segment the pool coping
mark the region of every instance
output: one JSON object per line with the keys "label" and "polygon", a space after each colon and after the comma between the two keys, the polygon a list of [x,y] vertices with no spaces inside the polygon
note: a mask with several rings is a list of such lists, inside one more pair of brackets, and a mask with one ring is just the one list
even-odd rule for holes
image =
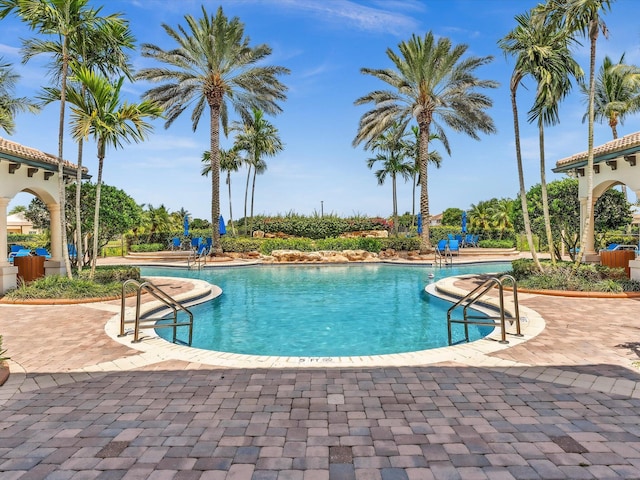
{"label": "pool coping", "polygon": [[[292,368],[301,367],[336,368],[418,366],[447,362],[476,365],[497,366],[524,366],[524,364],[489,356],[491,354],[518,345],[529,340],[543,331],[545,324],[544,319],[532,309],[520,305],[520,314],[522,321],[522,337],[513,336],[513,328],[510,329],[508,345],[499,343],[500,335],[496,330],[486,337],[472,342],[420,351],[393,354],[361,356],[321,357],[300,357],[248,355],[207,350],[170,343],[157,335],[154,330],[144,330],[141,343],[131,343],[133,333],[130,329],[125,337],[119,337],[120,327],[120,313],[111,317],[105,325],[105,333],[118,343],[141,352],[148,357],[145,363],[176,360],[219,367],[236,368]],[[220,289],[203,280],[187,279],[195,285],[191,291],[176,296],[175,299],[188,305],[207,301],[222,293]],[[426,286],[425,290],[428,294],[449,301],[454,301],[467,292],[453,285],[456,280],[467,275],[446,278]],[[141,311],[143,315],[156,310],[162,305],[157,300],[142,305]],[[132,318],[134,307],[128,307],[125,312],[125,318]],[[153,279],[169,280],[173,277],[149,277]],[[487,298],[486,303],[491,304],[492,300]]]}

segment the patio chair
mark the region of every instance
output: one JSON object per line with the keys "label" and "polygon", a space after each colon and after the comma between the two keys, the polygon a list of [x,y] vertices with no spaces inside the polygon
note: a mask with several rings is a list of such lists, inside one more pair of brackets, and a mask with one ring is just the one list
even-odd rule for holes
{"label": "patio chair", "polygon": [[11,252],[9,255],[8,260],[11,263],[13,263],[14,258],[18,257],[22,257],[31,255],[31,250],[27,248],[22,248],[15,252]]}
{"label": "patio chair", "polygon": [[43,256],[47,259],[51,259],[51,255],[46,248],[40,247],[39,247],[35,249],[35,254],[38,256]]}
{"label": "patio chair", "polygon": [[448,240],[444,239],[442,240],[440,240],[436,246],[436,248],[437,252],[441,255],[443,255],[446,253],[447,249]]}
{"label": "patio chair", "polygon": [[176,236],[177,237],[173,237],[171,243],[171,250],[177,250],[181,249],[181,242],[180,238]]}
{"label": "patio chair", "polygon": [[448,243],[448,247],[451,253],[452,254],[459,255],[460,251],[460,245],[458,239],[453,239],[455,240],[449,240]]}
{"label": "patio chair", "polygon": [[71,260],[75,260],[77,257],[77,250],[75,245],[70,243],[69,245],[68,243],[68,253],[69,257]]}

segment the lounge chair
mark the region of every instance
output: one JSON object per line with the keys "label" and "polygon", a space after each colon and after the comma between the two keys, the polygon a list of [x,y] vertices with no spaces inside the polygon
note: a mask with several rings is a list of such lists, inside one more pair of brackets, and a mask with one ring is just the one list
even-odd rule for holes
{"label": "lounge chair", "polygon": [[448,247],[451,253],[452,254],[459,255],[460,249],[460,245],[458,239],[453,239],[455,240],[449,240],[448,243]]}
{"label": "lounge chair", "polygon": [[47,259],[51,259],[51,255],[46,248],[39,247],[35,249],[35,254],[38,256],[43,256]]}
{"label": "lounge chair", "polygon": [[18,257],[22,257],[31,255],[31,250],[27,248],[22,248],[17,251],[13,252],[13,251],[9,254],[8,261],[11,263],[13,263],[14,258]]}
{"label": "lounge chair", "polygon": [[443,255],[446,253],[447,249],[448,240],[444,239],[439,241],[436,247],[437,252],[441,255]]}
{"label": "lounge chair", "polygon": [[70,259],[75,260],[77,257],[77,250],[75,245],[73,244],[68,244],[68,254]]}

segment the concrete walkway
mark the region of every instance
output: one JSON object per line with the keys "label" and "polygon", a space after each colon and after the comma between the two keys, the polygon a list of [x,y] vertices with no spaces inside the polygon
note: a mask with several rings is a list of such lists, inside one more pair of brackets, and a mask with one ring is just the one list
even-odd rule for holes
{"label": "concrete walkway", "polygon": [[[541,295],[521,295],[520,304],[544,318],[544,330],[509,348],[441,361],[438,357],[413,366],[284,368],[228,368],[133,348],[108,336],[105,327],[119,312],[119,301],[73,305],[33,306],[0,305],[0,331],[11,359],[11,378],[0,390],[0,479],[219,479],[292,480],[501,479],[575,479],[640,478],[640,371],[633,363],[640,361],[639,299],[554,298]],[[173,279],[166,286],[175,295],[187,295],[200,286],[188,280]],[[456,280],[456,288],[472,289],[473,279]]]}

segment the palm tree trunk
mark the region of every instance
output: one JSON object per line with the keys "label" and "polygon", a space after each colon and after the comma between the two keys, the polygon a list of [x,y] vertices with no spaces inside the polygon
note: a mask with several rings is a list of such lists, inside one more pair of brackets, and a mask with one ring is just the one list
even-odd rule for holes
{"label": "palm tree trunk", "polygon": [[66,101],[66,95],[67,73],[69,61],[68,50],[68,41],[65,35],[62,44],[62,56],[61,89],[58,141],[58,184],[60,207],[60,215],[62,252],[67,278],[72,279],[71,267],[67,245],[68,241],[66,229],[66,189],[64,175],[63,143],[64,131],[64,124]]}
{"label": "palm tree trunk", "polygon": [[539,137],[540,159],[540,167],[541,189],[543,212],[548,249],[549,249],[550,257],[552,265],[556,265],[554,246],[551,225],[548,201],[548,196],[546,180],[546,175],[544,137],[544,126],[542,121],[539,121]]}
{"label": "palm tree trunk", "polygon": [[[612,130],[613,139],[615,140],[618,139],[617,126],[618,122],[616,118],[611,118],[609,122],[609,124]],[[621,192],[623,193],[625,201],[628,201],[628,196],[627,189],[625,184],[621,184]]]}
{"label": "palm tree trunk", "polygon": [[98,139],[98,173],[96,183],[96,189],[95,208],[94,217],[93,240],[93,246],[91,260],[91,265],[90,278],[94,279],[98,253],[98,243],[99,221],[100,202],[102,177],[105,147],[103,139]]}
{"label": "palm tree trunk", "polygon": [[582,261],[586,250],[594,251],[593,216],[593,186],[594,174],[593,170],[594,158],[593,146],[594,138],[594,125],[595,77],[596,44],[598,33],[598,26],[589,25],[589,31],[591,32],[590,39],[590,56],[589,89],[588,124],[588,153],[586,169],[587,181],[587,199],[585,207],[583,229],[580,246],[580,250],[576,258],[576,268]]}
{"label": "palm tree trunk", "polygon": [[83,141],[81,138],[78,142],[78,153],[76,181],[75,207],[76,229],[76,260],[78,272],[82,272],[82,261],[84,257],[82,230],[81,221],[82,221],[81,210],[81,197],[82,175],[83,149]]}
{"label": "palm tree trunk", "polygon": [[398,224],[397,201],[396,178],[396,174],[391,174],[392,181],[392,185],[393,207],[393,231],[395,236],[398,237]]}
{"label": "palm tree trunk", "polygon": [[417,184],[416,174],[413,174],[412,177],[412,227],[415,226],[415,221],[416,215],[415,211],[416,203],[416,182]]}
{"label": "palm tree trunk", "polygon": [[211,164],[212,186],[211,218],[212,224],[212,245],[211,252],[215,255],[222,254],[222,247],[220,241],[219,221],[220,213],[220,161],[219,138],[220,108],[220,102],[209,102],[210,108],[210,154]]}
{"label": "palm tree trunk", "polygon": [[541,273],[543,270],[538,258],[533,239],[528,209],[522,162],[517,105],[516,98],[516,92],[519,81],[518,77],[511,80],[511,100],[514,119],[514,126],[516,153],[521,202],[522,207],[525,231],[530,250],[534,263]]}
{"label": "palm tree trunk", "polygon": [[251,232],[253,232],[253,228],[254,206],[254,202],[255,186],[257,173],[257,169],[255,167],[253,170],[252,188],[251,199],[251,208],[250,217],[251,215],[250,224],[250,228]]}
{"label": "palm tree trunk", "polygon": [[226,182],[228,186],[229,202],[229,210],[230,212],[229,221],[231,227],[233,237],[234,236],[236,235],[234,226],[233,222],[232,209],[232,204],[231,185],[231,181],[230,172],[231,171],[227,172],[227,177]]}
{"label": "palm tree trunk", "polygon": [[419,165],[420,171],[419,175],[420,183],[420,211],[422,218],[422,233],[420,239],[420,248],[419,253],[422,254],[430,253],[432,249],[430,241],[430,223],[427,173],[429,134],[431,119],[426,113],[422,113],[418,116],[419,134]]}
{"label": "palm tree trunk", "polygon": [[248,196],[251,168],[252,164],[250,162],[248,165],[247,177],[246,182],[244,202],[244,220],[245,234],[251,236],[251,232],[249,232],[248,223],[247,207],[248,203]]}

